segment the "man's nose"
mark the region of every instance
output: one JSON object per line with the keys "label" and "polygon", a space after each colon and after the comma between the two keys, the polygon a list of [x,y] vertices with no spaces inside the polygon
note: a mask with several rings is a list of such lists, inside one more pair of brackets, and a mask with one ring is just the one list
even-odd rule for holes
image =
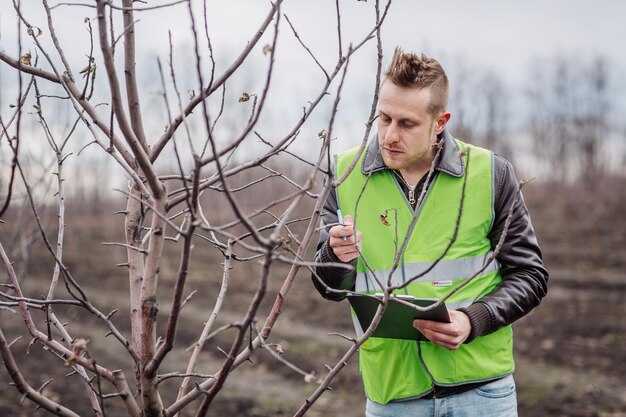
{"label": "man's nose", "polygon": [[384,139],[385,143],[393,143],[398,141],[399,139],[399,132],[398,127],[395,123],[391,123],[385,133]]}

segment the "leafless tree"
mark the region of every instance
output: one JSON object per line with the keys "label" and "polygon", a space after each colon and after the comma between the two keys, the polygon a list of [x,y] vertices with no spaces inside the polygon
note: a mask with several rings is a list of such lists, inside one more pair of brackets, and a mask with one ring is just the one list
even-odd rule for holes
{"label": "leafless tree", "polygon": [[508,159],[513,159],[510,127],[511,121],[509,95],[507,87],[499,75],[493,71],[487,70],[475,65],[471,65],[463,60],[460,60],[458,66],[454,67],[454,79],[452,83],[451,105],[453,110],[454,122],[451,128],[454,135],[476,145],[485,147]]}
{"label": "leafless tree", "polygon": [[612,107],[612,100],[610,96],[610,78],[608,61],[600,56],[590,60],[578,57],[557,56],[532,70],[529,92],[529,97],[531,101],[529,131],[533,138],[536,154],[546,166],[552,170],[553,178],[558,181],[580,178],[594,179],[607,169],[607,155],[603,148],[611,135],[609,123]]}
{"label": "leafless tree", "polygon": [[[323,65],[282,10],[283,0],[268,5],[268,12],[239,55],[224,71],[218,74],[204,2],[202,17],[191,1],[174,1],[153,6],[126,0],[119,2],[100,0],[84,5],[42,2],[47,27],[33,26],[28,9],[17,0],[13,2],[19,36],[16,56],[0,50],[4,70],[11,68],[19,80],[12,117],[1,122],[0,146],[10,151],[10,162],[2,168],[9,180],[3,183],[0,216],[6,231],[15,218],[16,192],[23,196],[37,224],[37,234],[55,263],[46,296],[39,298],[23,289],[24,278],[12,263],[16,246],[3,235],[0,252],[7,279],[0,294],[2,309],[20,313],[33,344],[42,346],[79,376],[95,416],[105,416],[108,403],[121,402],[130,416],[173,416],[195,403],[197,416],[204,416],[230,374],[258,350],[264,348],[299,268],[308,265],[305,254],[316,229],[322,204],[333,183],[314,187],[321,174],[329,174],[330,149],[335,116],[351,58],[368,43],[377,43],[378,77],[374,82],[372,106],[363,134],[363,145],[369,136],[373,119],[382,58],[380,29],[391,3],[370,5],[376,21],[362,39],[349,43],[342,37],[341,8],[337,0],[335,22],[328,27],[337,31],[337,58],[332,66]],[[77,276],[65,259],[67,195],[66,183],[83,174],[68,175],[66,167],[75,156],[68,150],[80,133],[89,135],[89,148],[98,147],[128,179],[123,240],[103,244],[125,249],[127,260],[119,265],[127,270],[130,305],[128,331],[120,329],[118,318],[85,289],[85,277]],[[158,62],[160,99],[166,115],[166,127],[159,137],[150,137],[145,129],[150,120],[142,108],[136,46],[139,15],[155,8],[185,8],[194,38],[192,59],[186,58],[194,73],[194,87],[182,86],[176,70],[176,51],[171,41],[168,60]],[[298,40],[324,76],[317,93],[302,108],[302,115],[279,136],[269,138],[258,129],[274,79],[276,57],[280,50],[279,32]],[[198,329],[198,340],[187,364],[174,372],[162,372],[163,364],[176,343],[183,307],[194,299],[184,290],[195,244],[211,245],[222,253],[222,285],[203,329]],[[228,288],[232,263],[261,263],[255,290],[241,318],[225,327],[237,330],[219,368],[207,375],[196,371],[198,355],[214,332]],[[238,91],[240,105],[249,107],[239,131],[228,138],[219,138],[221,115],[229,110],[225,104],[227,84],[242,67],[254,50],[262,49],[266,59],[259,91]],[[48,155],[54,155],[54,182],[57,222],[54,238],[42,221],[41,212],[52,203],[39,204],[22,146],[36,137],[44,139]],[[96,318],[123,349],[133,370],[132,376],[99,360],[92,343],[64,326],[66,309],[78,309]],[[22,395],[57,416],[77,416],[76,412],[45,393],[45,386],[33,388],[13,353],[12,346],[0,328],[0,352],[13,383]],[[63,44],[61,33],[72,29],[55,24],[56,9],[80,6],[95,8],[96,19],[84,21],[90,41],[78,72],[71,44]],[[328,95],[333,96],[331,117],[315,140],[316,149],[304,158],[289,150],[303,128]],[[163,250],[169,239],[180,243],[179,264],[165,318],[160,311],[158,293]],[[260,303],[267,297],[268,280],[277,263],[290,267],[272,309],[265,317],[259,316]],[[274,184],[271,199],[250,209],[242,192],[268,180]],[[271,165],[283,165],[286,158],[308,167],[308,175],[296,181]],[[65,104],[73,109],[72,121],[61,130],[52,120],[55,108]],[[178,380],[178,396],[168,404],[163,400],[163,391],[172,386],[162,382]],[[217,199],[232,215],[227,223],[211,215]],[[161,172],[156,166],[164,154],[175,159],[174,172]],[[316,202],[313,211],[302,217],[299,208],[305,198]],[[23,128],[22,118],[33,118],[40,128],[35,132]],[[244,146],[262,151],[234,154]],[[307,401],[299,413],[304,413],[315,401]],[[101,74],[105,79],[104,94],[100,89]],[[291,231],[294,226],[304,231],[300,236]],[[156,327],[164,322],[162,334]]]}
{"label": "leafless tree", "polygon": [[[347,44],[343,36],[340,2],[336,0],[333,28],[337,35],[337,57],[331,66],[324,65],[283,10],[283,0],[269,4],[267,14],[242,51],[223,72],[218,72],[204,2],[203,18],[188,0],[151,6],[131,1],[95,1],[96,20],[84,20],[91,40],[80,73],[58,35],[52,7],[43,0],[47,28],[34,27],[17,0],[13,2],[20,32],[17,57],[0,50],[0,60],[15,71],[20,81],[12,118],[2,121],[0,145],[10,150],[11,163],[4,167],[12,180],[3,189],[2,228],[16,220],[10,209],[19,189],[36,221],[37,236],[55,262],[45,296],[39,297],[23,288],[24,278],[13,266],[13,242],[1,236],[0,257],[8,278],[0,294],[0,308],[20,314],[32,345],[41,346],[77,374],[95,416],[106,416],[108,407],[121,403],[129,416],[175,416],[195,406],[195,416],[205,416],[231,374],[260,350],[270,351],[282,363],[319,385],[294,414],[303,416],[330,385],[364,341],[372,334],[394,292],[423,276],[428,270],[397,286],[390,280],[408,243],[408,236],[399,244],[394,266],[388,276],[375,276],[384,294],[374,321],[359,340],[341,335],[352,343],[341,358],[325,375],[315,376],[288,362],[268,341],[300,267],[312,268],[306,253],[315,232],[327,193],[346,179],[332,176],[330,148],[344,82],[349,75],[350,61],[368,42],[376,44],[376,68],[369,114],[365,114],[360,151],[364,151],[375,116],[382,65],[381,27],[392,3],[373,2],[374,23],[363,38]],[[73,181],[66,168],[72,156],[69,150],[79,128],[89,136],[88,147],[97,147],[128,179],[122,241],[103,242],[105,246],[125,250],[125,262],[119,264],[128,279],[129,308],[127,326],[86,288],[86,280],[67,264],[65,255],[67,199],[66,181]],[[158,60],[159,93],[167,123],[159,137],[147,134],[148,117],[143,109],[138,79],[136,42],[139,14],[157,7],[187,9],[193,40],[194,87],[183,86],[176,70],[176,51],[171,41],[167,61]],[[280,53],[279,32],[295,38],[323,76],[317,93],[304,104],[301,116],[279,135],[262,133],[259,119],[268,111],[268,96],[274,84],[276,56]],[[22,152],[22,143],[33,134],[43,139],[54,163],[56,236],[52,237],[40,214],[50,203],[40,204]],[[239,131],[220,138],[222,116],[226,111],[227,83],[239,72],[254,50],[262,49],[267,59],[258,91],[237,91],[239,106],[248,106],[249,113],[238,125]],[[58,382],[49,379],[40,389],[33,388],[14,353],[15,342],[6,340],[4,322],[0,327],[0,350],[5,366],[17,390],[40,407],[56,415],[77,417],[78,413],[45,392],[47,386]],[[186,282],[192,271],[196,244],[209,246],[221,253],[221,285],[210,308],[186,292]],[[100,359],[95,344],[65,326],[66,312],[77,310],[94,318],[125,356],[128,367],[120,370]],[[256,274],[255,289],[242,307],[245,312],[239,319],[217,328],[235,263],[247,263]],[[186,363],[172,372],[164,366],[176,344],[184,307],[193,304],[207,316]],[[218,367],[208,374],[197,371],[199,356],[215,335],[228,329],[235,331]],[[304,157],[296,153],[293,144],[328,95],[330,114]],[[161,311],[164,253],[171,241],[177,242],[178,261],[164,315]],[[280,264],[288,267],[269,313],[261,313],[261,304],[268,295],[268,283]],[[51,114],[58,103],[68,103],[73,110],[71,120],[62,130],[51,122]],[[264,184],[272,191],[265,200],[249,197],[245,191]],[[284,167],[289,163],[307,166],[307,176],[290,177]],[[167,155],[174,159],[174,170],[162,173],[157,164]],[[38,124],[37,134],[22,128],[22,117],[33,117]],[[100,73],[106,77],[105,102],[98,101]],[[485,268],[493,261],[506,234],[506,229]],[[457,230],[463,209],[464,193],[459,198]],[[303,214],[301,207],[309,199],[313,209]],[[168,381],[176,381],[173,399]],[[321,175],[327,177],[322,186],[315,186]],[[262,46],[266,31],[270,40]],[[26,102],[35,110],[28,114]],[[71,7],[62,2],[53,7]]]}
{"label": "leafless tree", "polygon": [[507,89],[503,81],[494,72],[487,72],[483,77],[484,94],[483,98],[485,110],[484,113],[485,116],[484,129],[481,130],[483,138],[482,143],[486,148],[490,149],[509,160],[513,160],[514,156],[511,144],[511,138],[512,132],[510,131],[511,115],[510,97]]}
{"label": "leafless tree", "polygon": [[603,57],[595,57],[584,70],[583,75],[584,97],[582,101],[583,109],[574,122],[578,132],[577,139],[579,151],[580,166],[585,178],[594,180],[606,170],[605,164],[606,158],[603,152],[603,138],[610,136],[609,123],[611,108],[611,100],[609,95],[610,87],[610,80],[608,62]]}

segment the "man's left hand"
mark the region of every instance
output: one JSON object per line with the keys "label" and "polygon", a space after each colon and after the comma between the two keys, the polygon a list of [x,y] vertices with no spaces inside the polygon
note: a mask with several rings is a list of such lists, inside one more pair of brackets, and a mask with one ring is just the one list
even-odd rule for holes
{"label": "man's left hand", "polygon": [[450,323],[446,323],[434,321],[415,319],[412,325],[423,334],[428,339],[432,342],[447,349],[452,350],[458,349],[463,342],[467,339],[471,331],[471,324],[467,315],[462,312],[454,310],[449,310]]}

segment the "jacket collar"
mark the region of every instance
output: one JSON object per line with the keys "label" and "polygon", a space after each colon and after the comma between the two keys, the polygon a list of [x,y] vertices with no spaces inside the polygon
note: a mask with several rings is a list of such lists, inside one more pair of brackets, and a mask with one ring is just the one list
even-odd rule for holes
{"label": "jacket collar", "polygon": [[[456,177],[463,177],[465,170],[464,162],[462,158],[459,154],[459,147],[455,139],[444,130],[438,137],[443,141],[443,153],[435,169]],[[361,168],[361,172],[365,175],[379,171],[389,169],[385,164],[380,153],[378,138],[376,136],[369,143]]]}

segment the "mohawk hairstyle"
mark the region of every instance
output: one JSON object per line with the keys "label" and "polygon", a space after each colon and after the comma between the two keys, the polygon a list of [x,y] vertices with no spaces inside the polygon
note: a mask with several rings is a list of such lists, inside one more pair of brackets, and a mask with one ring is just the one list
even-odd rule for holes
{"label": "mohawk hairstyle", "polygon": [[390,64],[385,74],[386,79],[392,82],[399,87],[420,89],[431,87],[431,102],[429,108],[429,112],[434,115],[447,109],[448,95],[448,79],[442,67],[438,61],[423,54],[418,55],[413,53],[404,53],[401,48],[396,47]]}

